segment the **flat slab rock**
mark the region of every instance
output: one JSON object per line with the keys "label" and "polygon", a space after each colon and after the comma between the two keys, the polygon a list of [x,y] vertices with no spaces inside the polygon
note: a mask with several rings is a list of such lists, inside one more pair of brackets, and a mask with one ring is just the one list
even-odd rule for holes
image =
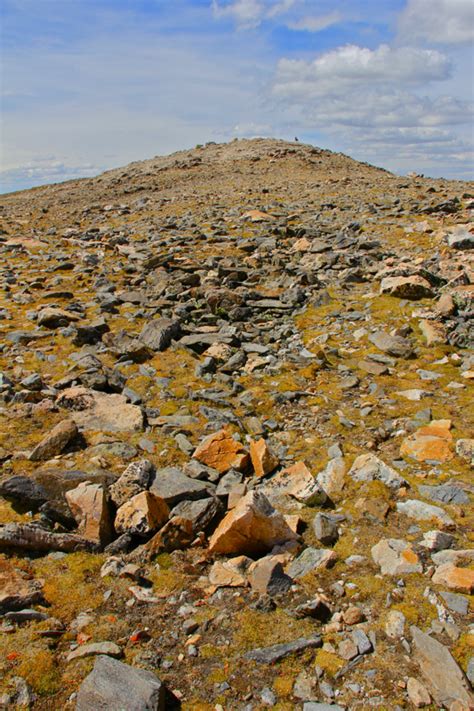
{"label": "flat slab rock", "polygon": [[153,673],[142,669],[135,668],[104,655],[97,658],[92,672],[85,679],[81,685],[77,696],[76,711],[125,711],[165,711],[166,706],[164,685]]}
{"label": "flat slab rock", "polygon": [[474,703],[474,695],[470,692],[468,683],[463,673],[446,647],[435,639],[421,631],[417,626],[411,626],[411,631],[413,643],[413,657],[418,664],[423,675],[427,686],[437,704],[447,708],[455,701],[459,701],[465,704],[467,708],[471,708]]}
{"label": "flat slab rock", "polygon": [[407,483],[403,477],[394,469],[386,464],[373,454],[362,454],[355,459],[348,473],[355,482],[379,480],[391,489],[396,490]]}
{"label": "flat slab rock", "polygon": [[247,659],[259,663],[270,664],[280,660],[294,653],[298,653],[310,648],[316,648],[321,647],[322,641],[321,636],[317,635],[310,638],[300,638],[292,642],[273,645],[265,648],[258,648],[248,652],[243,656]]}
{"label": "flat slab rock", "polygon": [[173,506],[183,500],[192,500],[201,499],[209,496],[213,490],[212,484],[188,477],[179,469],[174,467],[165,467],[156,471],[151,480],[150,491],[154,494],[162,498],[169,506]]}
{"label": "flat slab rock", "polygon": [[143,413],[139,407],[129,404],[124,396],[120,394],[109,394],[81,387],[72,387],[63,391],[57,400],[58,405],[71,410],[71,418],[81,431],[132,432],[142,430],[144,423]]}

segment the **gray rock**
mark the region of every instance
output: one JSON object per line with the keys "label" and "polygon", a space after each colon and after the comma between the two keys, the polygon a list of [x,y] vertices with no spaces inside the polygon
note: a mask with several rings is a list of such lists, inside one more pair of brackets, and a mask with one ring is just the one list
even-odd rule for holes
{"label": "gray rock", "polygon": [[382,575],[399,575],[423,572],[423,568],[420,560],[409,543],[402,539],[382,539],[376,545],[372,547],[371,552],[374,562],[380,566]]}
{"label": "gray rock", "polygon": [[413,346],[409,340],[400,336],[392,336],[384,332],[380,331],[369,336],[369,340],[380,350],[389,354],[395,357],[406,358],[410,358],[414,353]]}
{"label": "gray rock", "polygon": [[330,514],[317,513],[313,521],[313,530],[318,540],[324,545],[332,545],[337,541],[339,536],[338,531],[338,517],[335,517]]}
{"label": "gray rock", "polygon": [[444,600],[447,606],[451,611],[463,616],[467,615],[469,608],[469,602],[468,598],[462,595],[454,593],[448,592],[444,592],[440,591],[440,595]]}
{"label": "gray rock", "polygon": [[373,454],[364,454],[357,457],[348,473],[355,481],[369,481],[378,480],[382,482],[391,489],[397,490],[402,486],[406,485],[407,483],[396,470],[386,464]]}
{"label": "gray rock", "polygon": [[474,249],[474,234],[470,231],[466,225],[457,225],[451,228],[447,237],[448,246],[454,249],[465,250]]}
{"label": "gray rock", "polygon": [[178,516],[192,521],[194,532],[204,531],[220,516],[224,514],[225,510],[221,500],[215,497],[209,497],[193,501],[182,501],[175,506],[170,513],[170,517]]}
{"label": "gray rock", "polygon": [[310,648],[317,648],[322,646],[322,640],[318,634],[310,638],[300,638],[292,642],[273,645],[265,648],[258,648],[248,652],[243,656],[247,659],[260,663],[270,664],[280,660],[294,653],[300,652]]}
{"label": "gray rock", "polygon": [[81,685],[77,696],[76,711],[138,711],[165,711],[165,689],[161,681],[151,672],[133,667],[106,656],[101,656],[96,659],[93,671],[85,678]]}
{"label": "gray rock", "polygon": [[166,467],[156,471],[152,479],[150,486],[150,491],[165,500],[168,505],[172,506],[184,500],[193,500],[205,498],[213,493],[213,489],[212,484],[187,477],[181,470],[174,467]]}
{"label": "gray rock", "polygon": [[36,510],[49,499],[48,495],[44,488],[28,477],[17,475],[3,481],[0,485],[0,495],[20,506],[28,508],[32,510]]}
{"label": "gray rock", "polygon": [[411,626],[411,631],[413,643],[413,657],[419,666],[429,690],[437,704],[448,708],[455,701],[463,702],[468,707],[474,703],[474,698],[468,688],[468,683],[463,673],[446,647],[435,639],[424,633],[415,626]]}
{"label": "gray rock", "polygon": [[372,652],[373,650],[372,644],[365,632],[361,629],[354,629],[351,633],[352,639],[354,643],[357,647],[359,654],[366,654]]}
{"label": "gray rock", "polygon": [[148,322],[143,328],[139,337],[140,341],[150,348],[155,351],[162,351],[169,347],[171,341],[179,336],[180,332],[180,325],[178,321],[163,318]]}
{"label": "gray rock", "polygon": [[330,549],[316,549],[308,546],[287,568],[288,575],[294,579],[297,579],[306,575],[310,572],[321,567],[329,567],[331,563],[335,562],[336,558],[335,554]]}
{"label": "gray rock", "polygon": [[474,685],[474,657],[471,657],[469,660],[466,673],[467,677],[472,685]]}
{"label": "gray rock", "polygon": [[344,711],[344,707],[340,706],[340,705],[321,702],[307,701],[309,702],[304,703],[303,707],[303,711]]}
{"label": "gray rock", "polygon": [[420,495],[431,500],[447,504],[462,504],[469,503],[469,498],[462,488],[455,485],[446,484],[442,485],[436,486],[421,485],[418,487]]}
{"label": "gray rock", "polygon": [[124,471],[114,484],[113,483],[109,490],[110,497],[118,508],[128,501],[134,496],[149,488],[155,467],[147,458],[136,462],[132,462]]}
{"label": "gray rock", "polygon": [[403,514],[418,521],[423,521],[436,520],[445,525],[449,526],[453,526],[454,522],[451,518],[442,508],[414,499],[410,499],[402,502],[398,502],[396,506],[398,511]]}

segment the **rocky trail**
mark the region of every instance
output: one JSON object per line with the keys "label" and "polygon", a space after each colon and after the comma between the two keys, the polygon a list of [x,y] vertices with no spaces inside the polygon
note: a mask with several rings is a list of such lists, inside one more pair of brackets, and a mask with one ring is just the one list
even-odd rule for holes
{"label": "rocky trail", "polygon": [[130,165],[100,176],[1,196],[0,206],[0,708],[136,711],[171,709],[206,711],[409,709],[474,710],[473,526],[474,232],[474,183],[400,176],[312,146],[267,138],[212,144]]}

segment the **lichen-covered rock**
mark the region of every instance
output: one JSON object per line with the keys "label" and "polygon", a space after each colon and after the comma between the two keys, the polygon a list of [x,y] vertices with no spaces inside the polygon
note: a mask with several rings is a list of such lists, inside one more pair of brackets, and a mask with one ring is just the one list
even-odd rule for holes
{"label": "lichen-covered rock", "polygon": [[235,440],[227,429],[223,429],[205,438],[196,449],[193,454],[193,458],[218,471],[222,474],[232,469],[240,471],[244,470],[248,466],[250,459],[249,454],[242,444]]}
{"label": "lichen-covered rock", "polygon": [[410,543],[400,539],[383,539],[371,549],[372,557],[375,563],[380,566],[382,575],[400,575],[423,572],[423,567],[420,559]]}

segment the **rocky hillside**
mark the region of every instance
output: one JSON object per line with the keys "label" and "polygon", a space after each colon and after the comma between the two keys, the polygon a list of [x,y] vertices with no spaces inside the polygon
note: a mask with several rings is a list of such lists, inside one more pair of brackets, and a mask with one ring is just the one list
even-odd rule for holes
{"label": "rocky hillside", "polygon": [[0,201],[0,708],[210,711],[404,709],[422,708],[461,711],[474,708],[474,630],[470,595],[474,590],[472,427],[474,247],[474,184],[394,175],[343,156],[298,143],[261,139],[208,145],[80,180],[3,196]]}

